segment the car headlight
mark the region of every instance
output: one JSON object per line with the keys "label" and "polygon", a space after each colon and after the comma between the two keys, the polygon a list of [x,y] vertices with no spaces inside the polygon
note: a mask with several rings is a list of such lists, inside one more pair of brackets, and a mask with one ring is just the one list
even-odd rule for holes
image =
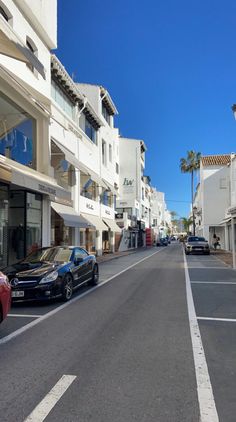
{"label": "car headlight", "polygon": [[40,284],[48,283],[56,280],[58,276],[58,272],[56,271],[52,271],[52,272],[42,278],[39,283]]}

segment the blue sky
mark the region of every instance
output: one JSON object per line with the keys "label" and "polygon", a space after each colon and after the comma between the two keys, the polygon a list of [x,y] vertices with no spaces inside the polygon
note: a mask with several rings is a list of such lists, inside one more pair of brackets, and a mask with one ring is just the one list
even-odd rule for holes
{"label": "blue sky", "polygon": [[109,91],[119,111],[116,123],[122,136],[144,139],[148,148],[145,173],[151,177],[152,185],[165,192],[169,210],[174,210],[181,216],[188,215],[190,199],[190,177],[179,172],[179,160],[191,149],[207,154],[229,153],[236,150],[236,122],[233,117],[231,106],[236,100],[236,0],[199,0],[198,2],[190,0],[114,0],[58,0],[58,49],[56,53],[70,74],[74,73],[77,82],[93,83],[105,86]]}

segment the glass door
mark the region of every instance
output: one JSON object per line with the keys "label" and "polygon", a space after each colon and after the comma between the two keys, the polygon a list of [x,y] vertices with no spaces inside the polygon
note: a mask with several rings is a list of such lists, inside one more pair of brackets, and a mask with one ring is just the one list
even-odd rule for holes
{"label": "glass door", "polygon": [[8,188],[6,185],[0,184],[0,268],[2,268],[7,265],[8,251]]}

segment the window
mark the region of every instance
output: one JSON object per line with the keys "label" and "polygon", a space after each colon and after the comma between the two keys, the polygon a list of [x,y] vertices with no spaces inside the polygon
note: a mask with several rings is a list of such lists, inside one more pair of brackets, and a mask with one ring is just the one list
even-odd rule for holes
{"label": "window", "polygon": [[10,12],[2,2],[1,0],[0,2],[0,14],[7,22],[11,24],[12,16]]}
{"label": "window", "polygon": [[106,143],[103,139],[102,141],[102,163],[105,167],[107,164],[107,154],[106,147]]}
{"label": "window", "polygon": [[101,196],[101,202],[103,205],[111,207],[112,205],[112,196],[110,191],[106,190],[104,190]]}
{"label": "window", "polygon": [[97,144],[97,132],[96,130],[88,120],[89,119],[85,118],[85,132],[88,137],[96,144]]}
{"label": "window", "polygon": [[109,144],[109,161],[112,162],[112,146],[113,145]]}
{"label": "window", "polygon": [[19,163],[32,168],[36,168],[36,122],[26,111],[19,107],[8,98],[2,94],[0,94],[0,105],[1,103],[0,112],[0,154]]}
{"label": "window", "polygon": [[80,248],[76,248],[74,251],[74,260],[78,259],[79,258],[85,258],[89,255],[88,254],[84,249]]}
{"label": "window", "polygon": [[142,186],[142,200],[144,200],[144,188]]}
{"label": "window", "polygon": [[102,114],[104,118],[107,122],[110,126],[110,115],[104,103],[102,103]]}
{"label": "window", "polygon": [[80,192],[81,196],[83,196],[87,198],[95,201],[97,196],[96,193],[96,183],[89,177],[88,176],[81,173],[80,178]]}
{"label": "window", "polygon": [[[37,55],[36,52],[37,54],[37,48],[33,41],[27,36],[26,39],[26,45],[28,48],[32,53],[32,54]],[[35,71],[34,66],[30,63],[26,63],[26,66],[34,73]]]}
{"label": "window", "polygon": [[119,165],[120,164],[116,163],[116,173],[119,174]]}
{"label": "window", "polygon": [[74,105],[69,99],[58,85],[52,79],[51,88],[51,94],[52,98],[62,109],[71,119],[74,119]]}

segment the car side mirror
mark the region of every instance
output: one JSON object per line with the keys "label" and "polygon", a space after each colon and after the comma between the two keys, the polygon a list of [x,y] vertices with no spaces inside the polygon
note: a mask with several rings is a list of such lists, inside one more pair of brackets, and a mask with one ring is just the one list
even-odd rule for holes
{"label": "car side mirror", "polygon": [[81,257],[79,257],[74,260],[74,264],[77,266],[78,265],[82,262],[83,262],[83,258]]}

